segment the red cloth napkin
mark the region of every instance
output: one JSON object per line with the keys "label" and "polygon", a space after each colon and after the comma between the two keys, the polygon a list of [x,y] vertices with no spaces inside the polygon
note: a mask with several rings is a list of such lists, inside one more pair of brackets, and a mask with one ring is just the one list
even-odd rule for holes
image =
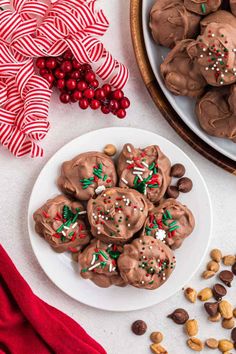
{"label": "red cloth napkin", "polygon": [[50,353],[65,354],[71,354],[75,353],[82,354],[106,354],[106,352],[96,341],[91,338],[81,326],[72,319],[60,311],[44,302],[33,293],[29,286],[22,277],[1,245],[0,246],[0,354],[6,353],[13,354],[46,354]]}

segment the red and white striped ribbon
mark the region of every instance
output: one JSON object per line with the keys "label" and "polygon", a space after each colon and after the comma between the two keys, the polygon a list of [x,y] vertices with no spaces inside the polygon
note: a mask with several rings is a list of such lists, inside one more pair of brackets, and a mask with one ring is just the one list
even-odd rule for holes
{"label": "red and white striped ribbon", "polygon": [[128,71],[126,67],[115,59],[105,48],[99,37],[103,36],[109,27],[109,23],[102,10],[95,10],[96,0],[51,0],[49,6],[45,0],[0,0],[0,6],[6,6],[5,10],[0,13],[0,143],[18,158],[28,154],[32,157],[43,156],[43,150],[38,144],[46,135],[49,129],[48,112],[51,93],[46,80],[35,74],[33,58],[44,56],[61,56],[69,47],[80,64],[91,63],[98,76],[103,80],[109,81],[114,88],[123,88],[128,79]]}

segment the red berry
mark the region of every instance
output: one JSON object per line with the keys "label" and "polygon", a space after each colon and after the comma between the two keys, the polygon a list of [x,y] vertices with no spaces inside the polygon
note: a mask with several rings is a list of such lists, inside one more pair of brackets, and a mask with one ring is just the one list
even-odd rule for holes
{"label": "red berry", "polygon": [[76,80],[74,79],[68,79],[66,82],[66,86],[68,90],[72,91],[76,88],[77,84]]}
{"label": "red berry", "polygon": [[85,98],[83,98],[79,100],[79,105],[81,109],[87,109],[89,105],[89,103],[87,99]]}
{"label": "red berry", "polygon": [[73,59],[72,64],[74,69],[78,69],[77,70],[81,68],[81,64],[75,59]]}
{"label": "red berry", "polygon": [[57,84],[57,88],[61,90],[62,89],[65,87],[65,80],[63,79],[58,79]]}
{"label": "red berry", "polygon": [[90,103],[90,105],[91,109],[95,110],[99,108],[101,104],[98,100],[94,99],[92,99]]}
{"label": "red berry", "polygon": [[107,114],[111,113],[110,112],[110,110],[108,106],[103,105],[101,108],[102,113]]}
{"label": "red berry", "polygon": [[70,76],[72,78],[78,80],[81,76],[80,71],[76,70],[72,72]]}
{"label": "red berry", "polygon": [[74,102],[79,101],[82,97],[82,92],[81,92],[77,90],[73,92],[71,97],[72,97]]}
{"label": "red berry", "polygon": [[103,89],[99,88],[95,91],[95,98],[99,100],[104,100],[106,96],[105,97],[105,93]]}
{"label": "red berry", "polygon": [[106,96],[108,96],[110,94],[111,90],[111,86],[108,84],[104,84],[102,87],[102,88],[104,91]]}
{"label": "red berry", "polygon": [[47,69],[40,69],[40,71],[39,72],[41,76],[45,76],[44,75],[49,73],[49,70]]}
{"label": "red berry", "polygon": [[72,59],[73,55],[74,54],[70,51],[72,50],[68,50],[63,54],[63,58],[67,60],[70,59]]}
{"label": "red berry", "polygon": [[47,58],[46,63],[46,67],[52,70],[53,68],[54,70],[57,66],[57,62],[55,58]]}
{"label": "red berry", "polygon": [[96,76],[94,72],[90,71],[88,71],[85,75],[85,80],[89,83],[93,82],[96,78]]}
{"label": "red berry", "polygon": [[43,76],[50,84],[54,82],[55,79],[53,75],[49,73],[48,73]]}
{"label": "red berry", "polygon": [[77,84],[77,89],[80,91],[84,91],[88,86],[86,82],[84,81],[79,81]]}
{"label": "red berry", "polygon": [[117,101],[113,99],[109,102],[109,107],[112,112],[118,109],[119,107],[119,105]]}
{"label": "red berry", "polygon": [[100,85],[99,84],[98,80],[92,80],[94,81],[90,82],[90,86],[94,88],[96,88]]}
{"label": "red berry", "polygon": [[94,96],[94,90],[90,88],[87,88],[83,93],[84,97],[89,98],[87,99],[92,99]]}
{"label": "red berry", "polygon": [[39,57],[36,61],[36,64],[37,68],[42,69],[46,68],[45,67],[46,62],[45,58],[40,57],[40,59]]}
{"label": "red berry", "polygon": [[116,100],[121,100],[124,96],[124,94],[122,90],[116,89],[118,90],[116,90],[112,93],[112,97]]}
{"label": "red berry", "polygon": [[130,104],[130,100],[126,97],[124,97],[120,100],[119,104],[121,108],[125,109],[129,108]]}
{"label": "red berry", "polygon": [[123,109],[119,109],[116,113],[117,117],[121,119],[125,118],[126,114],[126,111]]}
{"label": "red berry", "polygon": [[90,64],[83,64],[81,68],[82,68],[83,71],[91,71],[92,69],[92,68]]}
{"label": "red berry", "polygon": [[55,78],[62,79],[65,77],[65,73],[63,72],[58,68],[54,71],[54,75],[57,77]]}
{"label": "red berry", "polygon": [[72,71],[72,65],[70,61],[66,60],[67,61],[62,62],[61,66],[61,70],[65,73],[67,73],[71,71]]}
{"label": "red berry", "polygon": [[68,93],[64,92],[62,92],[60,96],[60,100],[61,102],[66,104],[67,103],[70,101],[70,95]]}

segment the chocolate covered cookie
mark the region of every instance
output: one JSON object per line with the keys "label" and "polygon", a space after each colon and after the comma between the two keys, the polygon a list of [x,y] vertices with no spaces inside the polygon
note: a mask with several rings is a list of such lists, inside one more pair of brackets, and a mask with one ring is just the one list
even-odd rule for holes
{"label": "chocolate covered cookie", "polygon": [[180,0],[156,0],[151,10],[150,15],[150,20],[149,24],[153,38],[155,42],[165,47],[173,48],[176,42],[184,39],[195,38],[198,31],[201,17],[197,15],[192,12],[188,11],[184,5],[184,1]]}
{"label": "chocolate covered cookie", "polygon": [[200,15],[205,16],[209,14],[218,10],[221,5],[222,0],[184,0],[184,5],[186,8],[188,10],[195,13]]}
{"label": "chocolate covered cookie", "polygon": [[37,233],[45,239],[56,252],[61,252],[68,251],[77,252],[90,241],[90,234],[86,227],[84,222],[81,218],[86,212],[80,202],[73,201],[62,195],[61,195],[49,200],[35,212],[33,216],[35,223],[35,229]]}
{"label": "chocolate covered cookie", "polygon": [[117,170],[119,178],[119,186],[123,188],[128,187],[133,188],[146,195],[151,202],[156,203],[163,197],[171,181],[170,173],[171,165],[170,160],[163,153],[158,146],[154,145],[149,146],[143,149],[136,148],[131,144],[125,144],[118,158]]}
{"label": "chocolate covered cookie", "polygon": [[152,207],[151,203],[140,193],[133,189],[115,187],[106,190],[99,195],[94,199],[90,199],[87,206],[88,219],[91,226],[91,232],[93,236],[107,243],[122,244],[128,241],[137,232],[141,229],[148,214],[148,212]]}
{"label": "chocolate covered cookie", "polygon": [[71,160],[63,163],[61,169],[61,174],[58,180],[58,185],[61,190],[65,193],[70,195],[80,200],[85,200],[85,201],[104,190],[111,187],[115,186],[117,182],[117,177],[115,167],[112,159],[106,155],[102,153],[98,152],[86,152],[88,153],[83,153],[77,156]]}
{"label": "chocolate covered cookie", "polygon": [[155,238],[166,243],[170,247],[173,249],[179,248],[186,237],[190,235],[194,229],[195,223],[194,217],[191,211],[184,205],[174,199],[170,198],[165,201],[152,211],[150,212],[144,225],[142,235],[144,235]]}
{"label": "chocolate covered cookie", "polygon": [[161,241],[148,236],[144,236],[136,239],[131,243],[124,246],[124,251],[120,256],[118,260],[118,267],[122,278],[131,285],[140,288],[151,290],[156,289],[166,282],[175,267],[175,258],[171,249]]}
{"label": "chocolate covered cookie", "polygon": [[166,86],[174,95],[178,95],[194,97],[200,96],[204,91],[207,84],[205,80],[201,74],[197,61],[191,53],[191,49],[192,47],[196,48],[196,41],[188,40],[185,40],[178,42],[176,46],[170,51],[160,67],[161,74],[163,78],[164,82]]}
{"label": "chocolate covered cookie", "polygon": [[89,246],[88,246],[80,253],[78,261],[79,262],[80,272],[81,276],[85,279],[89,279],[94,282],[97,286],[105,288],[111,286],[111,285],[124,286],[126,285],[125,281],[120,277],[117,266],[117,261],[123,249],[121,246],[111,245],[113,244],[108,245],[99,240],[93,240]]}
{"label": "chocolate covered cookie", "polygon": [[230,139],[232,141],[236,143],[236,85],[231,85],[233,86],[215,89],[211,89],[202,97],[197,101],[196,108],[196,114],[200,124],[204,131],[213,136]]}

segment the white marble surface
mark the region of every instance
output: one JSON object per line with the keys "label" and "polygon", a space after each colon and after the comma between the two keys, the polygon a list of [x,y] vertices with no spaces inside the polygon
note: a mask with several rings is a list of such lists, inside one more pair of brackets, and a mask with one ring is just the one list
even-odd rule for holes
{"label": "white marble surface", "polygon": [[[206,319],[201,304],[192,305],[187,303],[180,292],[165,302],[142,311],[126,313],[112,313],[100,311],[81,305],[67,296],[54,286],[40,268],[30,246],[27,228],[26,216],[29,197],[35,180],[42,167],[47,161],[59,148],[72,139],[91,130],[108,126],[129,126],[147,129],[156,132],[172,141],[186,152],[198,166],[208,186],[213,204],[214,220],[212,247],[218,246],[226,253],[235,252],[235,231],[236,221],[235,217],[236,183],[236,177],[225,172],[202,157],[184,142],[180,138],[168,125],[157,110],[149,96],[142,82],[135,60],[131,43],[129,27],[129,2],[125,0],[100,0],[111,21],[111,26],[104,40],[111,52],[124,62],[130,68],[131,76],[126,91],[132,102],[127,119],[122,121],[90,111],[83,112],[74,106],[68,106],[58,105],[58,97],[53,97],[50,113],[52,128],[44,143],[46,154],[45,158],[33,161],[28,159],[16,160],[7,152],[1,149],[0,186],[0,193],[1,197],[0,210],[2,216],[0,240],[20,271],[37,295],[49,303],[57,307],[75,319],[93,336],[105,347],[109,354],[143,354],[150,353],[149,346],[149,333],[154,330],[161,330],[165,336],[165,344],[171,354],[181,354],[190,353],[185,344],[185,336],[181,327],[174,325],[165,316],[176,307],[184,307],[189,309],[191,316],[200,319],[200,330],[199,337],[204,338],[211,336],[221,338],[229,336],[228,331],[221,329],[219,324],[209,324]],[[137,319],[144,319],[148,325],[148,333],[140,338],[133,335],[130,330],[131,323]],[[199,289],[213,281],[203,282],[199,275],[192,279],[191,285]],[[231,289],[231,295],[236,291]],[[232,305],[236,306],[236,299]]]}

